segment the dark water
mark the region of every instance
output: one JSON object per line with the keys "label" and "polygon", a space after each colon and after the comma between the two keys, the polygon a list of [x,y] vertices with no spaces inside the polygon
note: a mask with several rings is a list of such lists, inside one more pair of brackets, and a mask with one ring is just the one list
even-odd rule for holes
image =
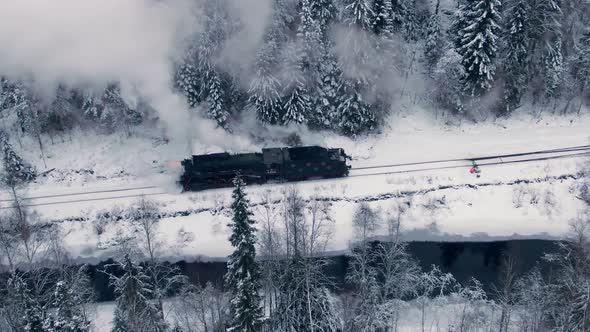
{"label": "dark water", "polygon": [[[432,265],[437,265],[444,272],[452,273],[459,282],[465,284],[473,277],[482,282],[486,291],[491,291],[493,285],[498,283],[505,257],[510,256],[517,260],[516,268],[519,273],[526,273],[537,264],[545,267],[541,259],[544,253],[554,252],[557,248],[557,242],[544,240],[516,240],[512,241],[484,242],[409,242],[409,252],[417,259],[424,270],[429,270]],[[194,283],[204,284],[210,282],[216,285],[221,285],[225,271],[225,262],[187,262],[183,261],[176,264],[185,275]],[[113,289],[109,287],[107,275],[101,271],[108,270],[112,273],[119,273],[109,266],[113,261],[106,261],[88,268],[98,301],[109,301],[114,299]],[[345,274],[348,268],[348,258],[344,255],[331,257],[331,263],[326,272],[332,277],[337,289],[346,288],[345,279]]]}

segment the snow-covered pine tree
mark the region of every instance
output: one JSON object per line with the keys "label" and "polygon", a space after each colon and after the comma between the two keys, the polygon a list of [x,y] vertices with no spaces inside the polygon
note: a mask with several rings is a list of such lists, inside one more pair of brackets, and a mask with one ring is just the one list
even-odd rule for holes
{"label": "snow-covered pine tree", "polygon": [[448,39],[452,41],[455,49],[457,49],[461,46],[462,36],[461,31],[468,25],[466,13],[467,12],[467,8],[465,4],[465,0],[458,1],[457,9],[454,13],[452,17],[451,23],[447,31],[447,35]]}
{"label": "snow-covered pine tree", "polygon": [[303,57],[301,48],[292,44],[286,50],[287,57],[286,62],[287,81],[285,84],[282,95],[283,100],[281,120],[282,124],[295,123],[302,123],[306,121],[311,108],[310,94],[307,87],[307,82],[303,72]]}
{"label": "snow-covered pine tree", "polygon": [[415,42],[424,39],[429,20],[431,16],[430,9],[430,1],[424,0],[399,0],[405,2],[405,9],[403,27],[404,38],[410,42]]}
{"label": "snow-covered pine tree", "polygon": [[370,105],[365,102],[361,92],[362,83],[360,81],[352,82],[351,80],[347,80],[342,87],[345,92],[340,94],[343,98],[338,105],[338,112],[339,118],[338,129],[344,134],[354,137],[362,132],[374,129],[376,124],[376,120],[374,114],[371,112]]}
{"label": "snow-covered pine tree", "polygon": [[124,272],[123,276],[119,277],[110,274],[110,282],[114,287],[117,295],[116,304],[113,322],[112,332],[129,332],[133,331],[162,332],[166,331],[166,323],[162,321],[155,307],[150,301],[152,293],[149,286],[149,278],[144,272],[142,267],[136,264],[126,255],[121,265]]}
{"label": "snow-covered pine tree", "polygon": [[386,26],[392,26],[391,17],[391,8],[385,7],[391,5],[391,1],[385,0],[374,0],[372,4],[373,17],[372,18],[373,31],[376,35],[380,35],[384,31],[386,31]]}
{"label": "snow-covered pine tree", "polygon": [[258,119],[264,123],[275,124],[279,123],[281,111],[280,88],[280,83],[274,73],[276,69],[277,45],[274,35],[274,31],[270,30],[267,34],[264,44],[258,52],[256,62],[256,74],[250,85],[248,103],[249,107],[255,111]]}
{"label": "snow-covered pine tree", "polygon": [[512,0],[506,12],[507,14],[504,38],[504,74],[504,107],[503,112],[506,116],[519,105],[522,96],[526,90],[527,84],[527,71],[529,58],[528,54],[529,46],[529,36],[530,30],[528,21],[529,5],[527,0]]}
{"label": "snow-covered pine tree", "polygon": [[392,35],[401,32],[408,15],[405,0],[374,0],[372,6],[372,14],[373,12],[372,20],[373,30],[376,35],[388,34]]}
{"label": "snow-covered pine tree", "polygon": [[15,273],[10,278],[7,283],[10,293],[8,300],[16,311],[17,316],[12,318],[13,320],[10,325],[15,331],[34,332],[45,332],[43,325],[45,318],[45,310],[34,295],[26,281],[21,275]]}
{"label": "snow-covered pine tree", "polygon": [[287,0],[273,0],[274,7],[272,24],[276,39],[278,44],[281,45],[290,39],[293,31],[297,29],[296,25],[298,21],[299,13],[299,4],[297,1]]}
{"label": "snow-covered pine tree", "polygon": [[25,183],[32,181],[36,178],[36,172],[34,168],[17,155],[9,141],[8,134],[0,129],[0,151],[2,154],[2,166],[3,170],[0,180],[1,178],[2,183],[11,188],[13,188]]}
{"label": "snow-covered pine tree", "polygon": [[4,77],[0,77],[0,112],[11,109],[12,108],[19,104],[22,97],[22,93],[20,93],[18,86],[14,84]]}
{"label": "snow-covered pine tree", "polygon": [[124,99],[119,84],[111,84],[105,91],[103,98],[103,102],[107,108],[113,109],[118,122],[121,122],[117,125],[123,126],[129,135],[131,132],[131,127],[140,124],[143,119],[143,115],[135,107],[131,107]]}
{"label": "snow-covered pine tree", "polygon": [[6,108],[4,105],[5,102],[4,102],[7,95],[6,91],[8,86],[8,80],[1,76],[0,77],[0,112],[4,111]]}
{"label": "snow-covered pine tree", "polygon": [[291,82],[287,86],[284,93],[284,97],[285,101],[283,105],[283,114],[281,120],[283,124],[295,123],[298,124],[302,123],[306,120],[306,116],[311,106],[308,90],[306,89],[304,80],[301,74],[294,74]]}
{"label": "snow-covered pine tree", "polygon": [[441,28],[441,22],[439,12],[440,4],[440,0],[438,0],[436,4],[435,11],[431,16],[427,23],[426,34],[426,38],[424,46],[424,58],[426,62],[426,68],[431,75],[436,66],[443,53],[444,40],[442,35]]}
{"label": "snow-covered pine tree", "polygon": [[139,111],[129,106],[122,96],[119,84],[115,83],[110,83],[101,95],[97,96],[90,93],[84,96],[84,100],[82,104],[82,110],[85,115],[95,121],[106,130],[110,132],[118,128],[124,128],[130,135],[132,127],[141,123],[143,116]]}
{"label": "snow-covered pine tree", "polygon": [[[285,109],[284,122],[293,121],[293,122],[314,121],[310,119],[319,104],[316,84],[319,82],[319,68],[323,47],[327,45],[327,41],[322,34],[323,31],[319,20],[314,17],[322,13],[314,13],[313,1],[309,0],[302,0],[299,15],[300,21],[297,30],[297,37],[295,46],[296,50],[291,54],[295,58],[287,60],[292,62],[291,66],[295,72],[301,72],[301,76],[296,76],[289,79],[290,93],[287,98]],[[305,107],[304,111],[299,110],[299,107]],[[324,21],[329,18],[323,17]]]}
{"label": "snow-covered pine tree", "polygon": [[559,89],[562,82],[564,69],[564,61],[562,51],[562,38],[561,21],[563,14],[560,5],[560,0],[545,0],[544,11],[544,31],[543,36],[544,46],[541,60],[542,62],[544,85],[544,93],[546,98],[556,98],[559,94]]}
{"label": "snow-covered pine tree", "polygon": [[374,0],[372,7],[373,14],[372,21],[372,30],[376,37],[376,47],[383,56],[376,57],[375,61],[379,62],[377,66],[384,69],[382,73],[383,75],[387,75],[394,66],[389,59],[395,54],[394,49],[393,39],[397,29],[396,24],[393,19],[393,0]]}
{"label": "snow-covered pine tree", "polygon": [[528,3],[530,9],[527,15],[527,23],[530,28],[529,32],[530,46],[528,50],[530,61],[527,69],[531,84],[531,88],[535,102],[541,96],[551,99],[557,97],[562,83],[564,70],[563,65],[564,60],[562,52],[562,24],[563,14],[561,10],[561,0],[530,0]]}
{"label": "snow-covered pine tree", "polygon": [[86,92],[83,96],[83,99],[81,107],[82,112],[87,116],[94,119],[99,119],[103,106],[99,101],[99,99],[90,92]]}
{"label": "snow-covered pine tree", "polygon": [[35,100],[30,92],[24,84],[17,82],[12,82],[6,79],[3,79],[2,84],[2,95],[0,98],[0,113],[4,110],[16,112],[18,124],[22,133],[35,134],[39,132],[39,116],[38,111],[35,106]]}
{"label": "snow-covered pine tree", "polygon": [[313,20],[316,21],[319,26],[321,38],[325,40],[328,39],[328,30],[336,15],[336,8],[333,0],[310,0],[310,12],[311,10]]}
{"label": "snow-covered pine tree", "polygon": [[189,107],[196,107],[199,103],[203,101],[204,95],[203,89],[203,85],[201,81],[201,76],[194,64],[184,63],[178,67],[175,81],[177,88],[184,94],[187,99]]}
{"label": "snow-covered pine tree", "polygon": [[71,101],[72,97],[72,93],[69,89],[62,85],[61,85],[56,89],[54,98],[49,107],[45,112],[42,123],[43,131],[48,133],[53,141],[53,134],[59,132],[63,132],[68,129],[71,129],[73,125],[72,114],[75,108]]}
{"label": "snow-covered pine tree", "polygon": [[230,110],[244,106],[241,90],[236,92],[234,78],[230,75],[219,65],[218,61],[225,42],[234,31],[236,27],[235,19],[231,18],[227,0],[215,0],[203,7],[203,30],[199,37],[197,45],[189,50],[182,65],[177,69],[176,78],[176,86],[186,97],[190,107],[194,107],[202,102],[207,101],[207,116],[217,121],[220,126],[227,129]]}
{"label": "snow-covered pine tree", "polygon": [[337,126],[337,122],[339,118],[338,111],[339,102],[345,98],[339,94],[344,92],[342,79],[342,75],[339,64],[335,56],[330,49],[324,49],[319,66],[317,87],[316,104],[309,116],[308,122],[311,127],[318,128],[333,129]]}
{"label": "snow-covered pine tree", "polygon": [[395,33],[400,33],[404,28],[406,24],[408,17],[407,0],[385,0],[391,3],[391,19],[393,31]]}
{"label": "snow-covered pine tree", "polygon": [[465,25],[459,31],[459,39],[457,51],[462,56],[462,63],[465,69],[465,75],[462,80],[465,94],[470,97],[480,97],[491,89],[496,69],[496,58],[498,46],[498,39],[500,16],[499,17],[500,4],[499,0],[474,0],[465,3],[464,10]]}
{"label": "snow-covered pine tree", "polygon": [[587,27],[575,48],[575,53],[571,62],[571,69],[577,88],[580,93],[586,94],[586,97],[590,96],[590,26]]}
{"label": "snow-covered pine tree", "polygon": [[311,104],[309,113],[307,117],[307,122],[311,127],[321,129],[329,129],[335,127],[334,118],[335,119],[338,98],[337,94],[340,90],[341,80],[341,73],[339,64],[333,50],[334,47],[333,42],[329,35],[329,29],[336,16],[336,8],[333,0],[312,0],[308,1],[310,8],[311,18],[303,16],[308,24],[307,30],[311,30],[314,41],[317,45],[313,51],[314,58],[312,60],[313,75],[307,78],[311,81],[313,94],[310,97]]}
{"label": "snow-covered pine tree", "polygon": [[366,0],[343,0],[343,6],[342,21],[346,24],[350,26],[355,27],[364,31],[371,31],[374,25],[373,22],[373,18],[376,16],[371,7],[372,7],[370,1]]}
{"label": "snow-covered pine tree", "polygon": [[43,327],[45,332],[87,332],[91,331],[90,327],[91,323],[90,322],[83,313],[80,307],[79,294],[76,294],[74,289],[72,289],[68,283],[64,281],[58,281],[55,286],[52,305],[56,310],[46,318]]}
{"label": "snow-covered pine tree", "polygon": [[256,231],[247,196],[244,190],[245,183],[238,175],[234,180],[234,189],[232,195],[233,201],[231,207],[233,215],[232,222],[228,225],[231,229],[230,242],[234,249],[228,260],[225,279],[231,294],[231,313],[232,319],[229,331],[250,332],[260,331],[263,314],[261,304],[261,299],[258,293],[260,286],[260,273],[256,258]]}
{"label": "snow-covered pine tree", "polygon": [[344,61],[347,67],[342,69],[347,72],[345,77],[343,74],[343,80],[337,112],[339,121],[337,126],[342,133],[353,136],[373,128],[375,123],[375,116],[372,112],[371,106],[364,99],[362,94],[368,89],[369,82],[373,81],[375,73],[368,69],[370,60],[367,49],[373,45],[368,45],[371,41],[352,32],[356,29],[369,33],[373,28],[373,21],[374,13],[369,2],[365,0],[344,0],[343,21],[351,30],[347,35],[347,47]]}
{"label": "snow-covered pine tree", "polygon": [[302,66],[302,70],[309,80],[313,80],[312,75],[316,74],[318,61],[317,57],[319,54],[317,50],[321,44],[322,34],[320,23],[314,16],[311,0],[301,0],[300,19],[300,23],[298,27],[297,34],[298,47],[300,48],[298,54],[301,58]]}
{"label": "snow-covered pine tree", "polygon": [[226,128],[229,117],[228,106],[226,102],[226,97],[227,97],[225,81],[218,71],[212,70],[208,82],[209,86],[209,90],[207,98],[208,110],[208,117],[216,121],[221,127]]}

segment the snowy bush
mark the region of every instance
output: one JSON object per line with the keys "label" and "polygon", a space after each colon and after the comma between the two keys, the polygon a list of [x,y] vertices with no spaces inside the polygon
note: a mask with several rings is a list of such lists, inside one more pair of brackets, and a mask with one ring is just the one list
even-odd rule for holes
{"label": "snowy bush", "polygon": [[106,228],[110,223],[115,222],[121,219],[123,214],[123,209],[117,205],[108,210],[104,209],[96,211],[93,221],[94,230],[98,236],[102,235],[106,230]]}
{"label": "snowy bush", "polygon": [[535,205],[539,203],[541,199],[541,194],[534,188],[527,184],[519,184],[514,186],[513,193],[513,203],[515,208],[521,208],[526,204]]}

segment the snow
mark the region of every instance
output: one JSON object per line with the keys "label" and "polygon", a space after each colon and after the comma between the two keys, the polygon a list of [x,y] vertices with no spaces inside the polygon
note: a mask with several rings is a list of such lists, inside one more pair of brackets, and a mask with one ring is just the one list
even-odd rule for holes
{"label": "snow", "polygon": [[[428,331],[446,331],[451,324],[458,324],[463,310],[464,303],[457,303],[453,298],[447,297],[443,297],[429,303],[425,308],[425,329]],[[419,304],[415,302],[410,302],[401,308],[397,330],[401,332],[417,332],[422,331],[421,323],[422,313]],[[95,332],[109,332],[111,329],[115,306],[114,302],[105,302],[96,304],[91,308],[92,320]],[[495,311],[490,307],[482,307],[477,309],[484,314],[480,319],[487,319],[490,324],[492,319],[498,320],[499,312]],[[164,301],[165,312],[168,312],[167,319],[171,324],[175,321],[173,315],[170,311],[172,298]],[[516,324],[518,318],[517,311],[512,317],[513,322],[508,331],[517,331]]]}
{"label": "snow", "polygon": [[[111,256],[113,243],[118,236],[133,234],[133,229],[124,222],[107,224],[102,234],[98,235],[93,218],[97,211],[128,206],[142,195],[159,203],[163,216],[159,227],[166,254],[171,259],[217,258],[227,256],[230,251],[227,226],[229,220],[230,188],[193,193],[181,193],[175,182],[180,174],[178,164],[169,163],[188,155],[178,146],[161,142],[146,134],[129,137],[78,132],[46,146],[47,168],[43,165],[34,142],[23,142],[25,159],[35,163],[38,170],[56,169],[32,185],[24,195],[28,197],[51,196],[26,201],[46,219],[56,223],[63,229],[66,246],[75,259],[94,260]],[[554,238],[563,236],[568,230],[568,222],[577,216],[584,205],[575,196],[579,181],[574,177],[584,159],[579,157],[535,162],[481,167],[482,175],[478,179],[468,172],[468,162],[444,164],[460,167],[411,173],[351,177],[343,179],[309,181],[295,184],[305,199],[315,196],[331,200],[335,224],[329,251],[340,252],[347,249],[352,236],[351,219],[357,202],[366,201],[386,216],[400,197],[411,198],[412,206],[401,222],[407,240],[443,240],[484,241],[514,238]],[[322,134],[318,142],[325,146],[342,147],[354,157],[352,165],[356,167],[523,152],[589,144],[590,115],[562,117],[516,114],[512,119],[450,126],[419,111],[406,115],[401,104],[400,116],[391,119],[390,125],[380,136],[353,140],[334,135]],[[257,204],[265,192],[270,191],[273,199],[280,200],[281,192],[292,183],[247,187],[251,202]],[[195,152],[216,150],[217,146],[197,144]],[[8,193],[0,193],[0,207],[7,207]],[[367,171],[352,171],[351,175],[385,172],[379,169]],[[83,195],[55,196],[80,192],[88,193]],[[396,171],[417,168],[409,166],[391,170]]]}

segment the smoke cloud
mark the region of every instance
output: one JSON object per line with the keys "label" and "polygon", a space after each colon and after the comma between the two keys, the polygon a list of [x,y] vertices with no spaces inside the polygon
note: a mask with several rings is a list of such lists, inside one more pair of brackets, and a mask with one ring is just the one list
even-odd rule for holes
{"label": "smoke cloud", "polygon": [[[58,84],[95,89],[99,91],[110,82],[119,82],[132,88],[124,89],[125,94],[134,94],[148,101],[159,113],[171,136],[178,138],[188,135],[182,126],[189,123],[187,107],[182,97],[175,95],[172,91],[173,63],[183,56],[189,41],[201,28],[197,19],[198,14],[193,0],[83,0],[21,0],[16,1],[0,1],[0,74],[12,79],[29,81],[40,95],[51,96]],[[125,99],[135,99],[128,95]]]}
{"label": "smoke cloud", "polygon": [[228,8],[230,17],[236,18],[239,23],[239,29],[224,42],[223,49],[218,60],[218,64],[226,71],[236,76],[242,86],[247,89],[250,83],[251,75],[249,70],[256,58],[257,51],[261,45],[268,26],[270,22],[273,10],[271,0],[228,0]]}

